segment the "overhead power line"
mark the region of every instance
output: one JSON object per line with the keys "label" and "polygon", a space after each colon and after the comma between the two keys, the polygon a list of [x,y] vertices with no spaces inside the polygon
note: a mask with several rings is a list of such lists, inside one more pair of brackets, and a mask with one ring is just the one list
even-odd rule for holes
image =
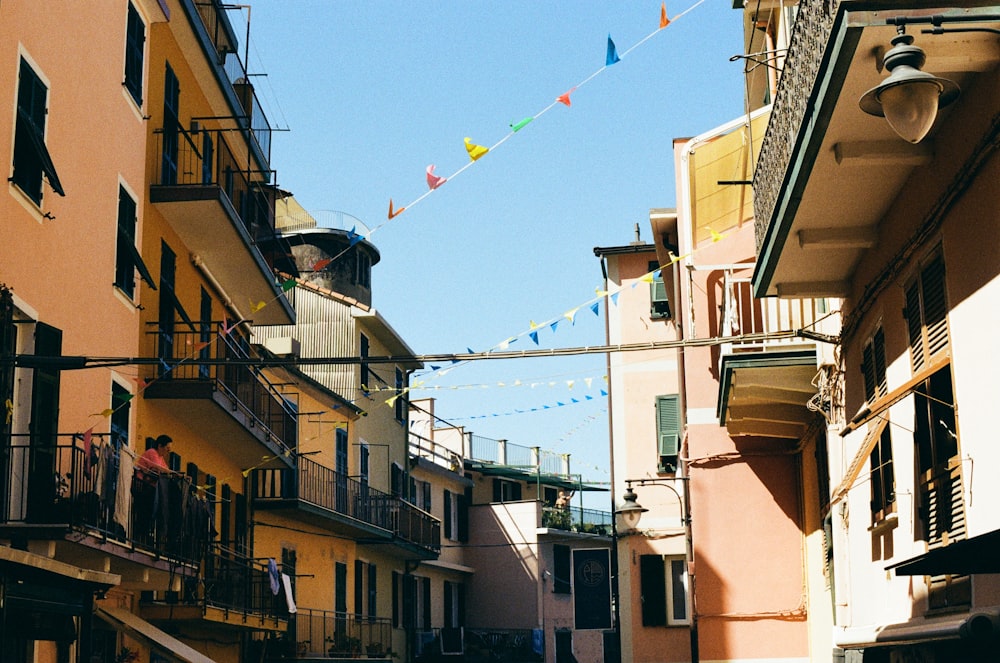
{"label": "overhead power line", "polygon": [[469,361],[574,356],[698,347],[708,347],[726,344],[747,344],[798,338],[833,344],[839,343],[839,337],[827,335],[803,329],[719,337],[592,346],[580,346],[563,348],[516,350],[490,350],[479,352],[376,356],[312,357],[248,357],[214,358],[195,356],[173,360],[156,357],[113,357],[21,355],[0,358],[0,365],[9,365],[12,361],[17,367],[66,370],[137,365],[172,365],[177,364],[270,367],[404,363],[416,361],[424,363],[445,362],[455,363]]}

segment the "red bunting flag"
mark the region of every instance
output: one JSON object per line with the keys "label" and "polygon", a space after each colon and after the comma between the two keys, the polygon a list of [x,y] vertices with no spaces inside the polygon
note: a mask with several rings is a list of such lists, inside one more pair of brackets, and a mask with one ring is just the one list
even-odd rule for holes
{"label": "red bunting flag", "polygon": [[568,107],[571,106],[571,102],[570,97],[571,93],[575,91],[576,87],[573,87],[568,91],[558,97],[557,96],[557,101],[564,104]]}
{"label": "red bunting flag", "polygon": [[312,269],[315,272],[321,271],[326,267],[333,262],[333,258],[328,258],[317,261],[313,266]]}

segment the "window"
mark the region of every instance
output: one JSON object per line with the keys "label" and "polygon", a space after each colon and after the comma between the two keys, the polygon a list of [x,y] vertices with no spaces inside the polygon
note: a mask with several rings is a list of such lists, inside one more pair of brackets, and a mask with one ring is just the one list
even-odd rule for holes
{"label": "window", "polygon": [[168,62],[165,69],[162,150],[160,185],[177,185],[179,136],[180,132],[179,107],[179,82]]}
{"label": "window", "polygon": [[687,569],[686,560],[680,556],[640,555],[640,573],[642,612],[642,626],[666,626],[690,624],[690,618]]}
{"label": "window", "polygon": [[112,382],[112,401],[111,406],[112,412],[110,420],[111,443],[116,450],[129,446],[129,436],[130,402],[133,396],[128,390],[117,383]]}
{"label": "window", "polygon": [[370,289],[371,263],[371,257],[359,248],[356,252],[356,268],[355,283],[362,287]]}
{"label": "window", "polygon": [[[871,488],[871,511],[874,522],[881,522],[895,507],[895,491],[891,431],[888,421],[888,411],[871,424],[868,435],[875,439],[870,456]],[[864,384],[866,401],[870,404],[888,393],[886,374],[886,355],[883,329],[880,324],[864,344],[862,350],[862,373]]]}
{"label": "window", "polygon": [[573,653],[573,631],[566,628],[559,628],[554,630],[555,640],[555,663],[575,663],[577,660]]}
{"label": "window", "polygon": [[507,502],[520,501],[522,498],[522,488],[521,483],[517,482],[494,478],[493,481],[493,502]]}
{"label": "window", "polygon": [[656,423],[658,443],[658,471],[662,473],[676,473],[680,441],[681,426],[680,421],[680,403],[678,394],[656,396]]}
{"label": "window", "polygon": [[130,298],[135,298],[135,271],[139,272],[141,278],[152,288],[156,289],[152,276],[143,261],[135,242],[136,220],[136,202],[123,186],[119,186],[119,193],[116,248],[116,264],[114,285]]}
{"label": "window", "polygon": [[367,564],[361,560],[355,560],[354,585],[354,611],[356,616],[360,619],[365,613],[365,601],[367,594],[365,585],[368,577]]}
{"label": "window", "polygon": [[[419,630],[429,631],[431,627],[431,589],[430,578],[394,572],[394,589],[398,582],[399,589],[394,590],[394,621],[408,629],[415,628]],[[398,600],[401,593],[402,601]]]}
{"label": "window", "polygon": [[465,586],[461,583],[457,583],[448,581],[444,581],[444,628],[451,628],[461,627],[465,625]]}
{"label": "window", "polygon": [[571,594],[571,575],[572,571],[571,560],[571,550],[569,546],[557,544],[553,544],[553,584],[552,592],[559,594]]}
{"label": "window", "polygon": [[142,105],[143,72],[144,64],[145,25],[131,1],[128,7],[126,34],[124,80],[123,84],[138,105]]}
{"label": "window", "polygon": [[667,291],[662,272],[657,262],[650,262],[648,268],[649,272],[652,272],[652,280],[650,283],[650,315],[651,319],[671,319],[671,311]]}
{"label": "window", "polygon": [[42,197],[42,180],[43,176],[48,180],[51,187],[59,195],[65,195],[46,145],[45,140],[48,89],[23,56],[20,61],[16,121],[13,155],[13,172],[11,181],[37,205],[41,205]]}
{"label": "window", "polygon": [[343,615],[347,613],[347,566],[345,563],[335,562],[335,601],[334,606],[335,612],[339,615]]}
{"label": "window", "polygon": [[444,535],[447,540],[464,542],[468,541],[468,499],[466,495],[444,489]]}

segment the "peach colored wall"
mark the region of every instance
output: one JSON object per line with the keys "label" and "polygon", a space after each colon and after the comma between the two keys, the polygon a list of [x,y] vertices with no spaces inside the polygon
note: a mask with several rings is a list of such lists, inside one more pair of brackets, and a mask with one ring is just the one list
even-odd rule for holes
{"label": "peach colored wall", "polygon": [[[63,354],[129,357],[137,353],[138,319],[134,304],[113,287],[119,182],[124,182],[142,204],[145,127],[137,108],[122,86],[127,1],[81,5],[58,3],[41,13],[30,3],[3,3],[0,25],[0,91],[9,102],[0,116],[0,154],[5,155],[5,180],[11,173],[19,60],[23,54],[49,87],[45,142],[67,196],[56,195],[45,179],[40,209],[12,183],[5,183],[0,201],[0,282],[12,288],[18,297],[37,312],[40,320],[63,330]],[[95,431],[108,430],[107,421],[91,415],[111,406],[111,370],[63,372],[59,432],[81,432],[95,425]],[[98,34],[74,28],[79,25],[104,25]],[[134,390],[134,382],[126,376],[124,383]]]}

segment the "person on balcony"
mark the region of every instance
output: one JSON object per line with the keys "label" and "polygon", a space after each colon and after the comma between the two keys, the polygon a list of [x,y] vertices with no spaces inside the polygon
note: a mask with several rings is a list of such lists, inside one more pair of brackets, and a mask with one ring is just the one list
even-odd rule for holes
{"label": "person on balcony", "polygon": [[147,438],[147,449],[136,462],[136,469],[133,484],[135,527],[135,537],[139,542],[153,543],[153,528],[156,518],[158,490],[157,488],[160,477],[172,474],[168,464],[171,453],[172,439],[169,435],[161,435],[155,438]]}

